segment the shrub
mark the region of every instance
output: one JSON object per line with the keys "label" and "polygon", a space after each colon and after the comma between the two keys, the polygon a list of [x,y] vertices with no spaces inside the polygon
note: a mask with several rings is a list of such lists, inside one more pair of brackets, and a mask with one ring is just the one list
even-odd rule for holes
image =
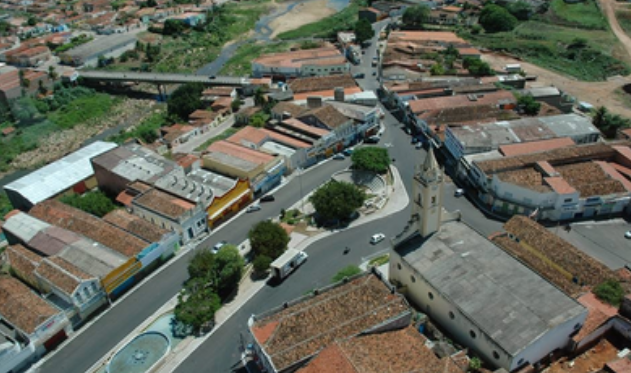
{"label": "shrub", "polygon": [[360,268],[358,266],[352,265],[348,265],[350,266],[345,267],[338,272],[332,279],[332,283],[338,282],[344,279],[344,278],[351,277],[358,274],[362,272]]}
{"label": "shrub", "polygon": [[604,282],[598,285],[593,291],[596,296],[601,300],[614,306],[619,306],[623,299],[624,295],[624,290],[619,282],[615,280],[611,279]]}

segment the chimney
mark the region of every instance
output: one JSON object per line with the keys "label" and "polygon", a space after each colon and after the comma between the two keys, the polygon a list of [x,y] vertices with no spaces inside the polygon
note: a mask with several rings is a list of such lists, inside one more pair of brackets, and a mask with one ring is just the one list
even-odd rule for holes
{"label": "chimney", "polygon": [[307,106],[309,109],[313,109],[322,107],[322,97],[320,96],[311,96],[307,97]]}
{"label": "chimney", "polygon": [[334,90],[334,100],[338,102],[344,102],[345,100],[345,96],[344,89],[341,87],[336,87]]}

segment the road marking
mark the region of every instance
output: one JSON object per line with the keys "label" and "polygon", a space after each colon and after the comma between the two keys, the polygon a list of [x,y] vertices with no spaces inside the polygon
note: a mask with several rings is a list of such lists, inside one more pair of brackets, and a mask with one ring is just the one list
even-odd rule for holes
{"label": "road marking", "polygon": [[385,143],[384,147],[385,146],[387,148],[393,147],[392,143]]}

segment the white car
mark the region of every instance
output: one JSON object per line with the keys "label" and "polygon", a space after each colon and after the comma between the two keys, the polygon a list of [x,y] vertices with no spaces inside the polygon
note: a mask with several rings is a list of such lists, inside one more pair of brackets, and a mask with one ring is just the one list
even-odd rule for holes
{"label": "white car", "polygon": [[253,205],[250,205],[246,210],[247,213],[253,212],[261,210],[261,206],[257,204]]}
{"label": "white car", "polygon": [[456,197],[460,197],[464,195],[464,189],[460,188],[459,188],[455,190],[454,195]]}
{"label": "white car", "polygon": [[227,241],[223,240],[225,241],[220,241],[220,242],[213,246],[212,251],[215,255],[216,254],[220,251],[221,248],[227,244]]}
{"label": "white car", "polygon": [[627,231],[624,236],[626,237],[624,238],[631,239],[631,231]]}
{"label": "white car", "polygon": [[371,236],[370,243],[372,244],[376,244],[384,240],[385,239],[385,235],[382,233],[378,233]]}

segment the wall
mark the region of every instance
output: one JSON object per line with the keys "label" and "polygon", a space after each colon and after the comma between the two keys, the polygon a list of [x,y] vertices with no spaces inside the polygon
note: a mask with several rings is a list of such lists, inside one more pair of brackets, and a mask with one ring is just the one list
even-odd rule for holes
{"label": "wall", "polygon": [[180,238],[178,234],[174,232],[168,232],[158,243],[154,243],[137,255],[138,260],[141,262],[143,270],[150,265],[155,261],[163,257],[167,257],[175,253],[175,250]]}
{"label": "wall", "polygon": [[26,367],[29,362],[36,359],[35,352],[35,347],[33,343],[29,341],[28,345],[22,346],[18,344],[14,346],[11,351],[0,355],[0,373],[16,372]]}
{"label": "wall", "polygon": [[217,222],[221,221],[223,217],[239,210],[252,200],[252,193],[250,189],[249,182],[246,180],[238,180],[234,188],[222,196],[220,197],[215,197],[212,204],[207,208],[208,222],[208,227],[213,228]]}
{"label": "wall", "polygon": [[117,288],[139,271],[141,268],[141,263],[136,260],[136,258],[130,258],[127,262],[112,271],[102,278],[101,282],[104,289],[110,295],[118,290]]}
{"label": "wall", "polygon": [[344,74],[350,72],[350,63],[345,63],[343,64],[322,66],[324,65],[303,65],[302,67],[301,76],[324,76],[336,74]]}
{"label": "wall", "polygon": [[95,162],[91,162],[93,168],[95,173],[94,175],[98,184],[99,188],[106,193],[113,195],[117,195],[121,192],[125,190],[127,185],[131,181],[126,178],[112,172],[106,168],[101,166]]}

